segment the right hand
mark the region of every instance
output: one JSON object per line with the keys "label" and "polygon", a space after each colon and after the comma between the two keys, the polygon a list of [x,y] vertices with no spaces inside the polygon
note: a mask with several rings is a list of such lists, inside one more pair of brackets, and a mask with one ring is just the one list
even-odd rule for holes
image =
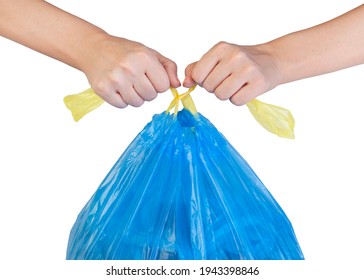
{"label": "right hand", "polygon": [[85,64],[82,70],[86,75],[91,86],[97,95],[112,105],[119,108],[124,108],[129,105],[136,107],[140,106],[146,101],[150,101],[157,97],[158,94],[167,90],[171,87],[180,87],[180,82],[177,76],[177,67],[175,63],[169,59],[163,56],[156,51],[147,47],[142,44],[122,38],[107,35],[103,35],[99,41],[95,45],[91,47],[92,51],[88,55],[89,60]]}

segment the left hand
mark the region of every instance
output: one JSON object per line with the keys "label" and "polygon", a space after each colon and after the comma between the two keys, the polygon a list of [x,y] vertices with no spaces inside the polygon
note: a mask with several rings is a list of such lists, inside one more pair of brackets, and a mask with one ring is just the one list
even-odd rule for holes
{"label": "left hand", "polygon": [[182,86],[189,87],[197,83],[208,91],[215,94],[218,99],[225,100],[229,99],[234,105],[242,105],[246,103],[265,92],[269,91],[278,85],[279,72],[273,57],[260,46],[242,46],[224,42],[220,42],[212,48],[198,61],[188,65],[185,71],[185,79]]}

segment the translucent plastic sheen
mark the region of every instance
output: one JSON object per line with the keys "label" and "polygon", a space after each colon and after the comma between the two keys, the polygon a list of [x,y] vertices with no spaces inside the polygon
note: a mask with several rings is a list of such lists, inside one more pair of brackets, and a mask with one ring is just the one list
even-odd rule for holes
{"label": "translucent plastic sheen", "polygon": [[294,133],[294,127],[295,121],[290,111],[284,108],[274,105],[265,103],[260,101],[256,99],[252,99],[249,103],[246,104],[254,117],[264,128],[273,133],[281,137],[288,138],[292,139],[295,138]]}
{"label": "translucent plastic sheen", "polygon": [[164,259],[303,259],[303,255],[290,222],[282,209],[245,160],[228,142],[207,119],[197,112],[194,116],[188,110],[182,110],[176,115],[164,113],[154,116],[152,121],[139,133],[112,168],[95,193],[81,211],[71,231],[67,252],[67,259],[147,260]]}
{"label": "translucent plastic sheen", "polygon": [[71,112],[73,117],[76,122],[80,120],[82,117],[95,109],[104,103],[104,100],[102,99],[97,95],[96,96],[95,92],[90,88],[78,94],[69,95],[65,97],[64,98],[64,102],[66,106]]}

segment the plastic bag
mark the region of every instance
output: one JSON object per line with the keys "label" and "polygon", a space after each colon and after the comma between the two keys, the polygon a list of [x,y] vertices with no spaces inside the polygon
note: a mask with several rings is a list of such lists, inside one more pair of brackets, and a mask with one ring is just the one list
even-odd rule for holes
{"label": "plastic bag", "polygon": [[[177,259],[303,259],[303,255],[290,222],[284,212],[242,156],[232,147],[221,133],[204,117],[196,112],[192,114],[186,108],[178,113],[178,107],[174,114],[164,113],[155,115],[150,123],[139,133],[112,168],[95,193],[82,210],[71,231],[67,251],[67,259],[128,259],[132,260]],[[195,106],[187,93],[184,105],[190,108]],[[171,108],[176,107],[181,96],[174,92],[176,103],[171,102]]]}

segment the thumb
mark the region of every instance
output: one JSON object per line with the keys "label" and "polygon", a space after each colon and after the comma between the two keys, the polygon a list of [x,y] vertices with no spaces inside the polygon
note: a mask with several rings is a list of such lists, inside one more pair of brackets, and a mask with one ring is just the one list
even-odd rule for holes
{"label": "thumb", "polygon": [[179,87],[181,85],[181,81],[180,83],[177,73],[177,67],[176,63],[160,54],[158,54],[158,58],[161,63],[165,69],[167,73],[170,83],[171,86],[175,88]]}
{"label": "thumb", "polygon": [[197,62],[195,62],[188,65],[185,70],[185,78],[183,82],[183,86],[187,88],[189,88],[196,84],[192,77],[192,72]]}

